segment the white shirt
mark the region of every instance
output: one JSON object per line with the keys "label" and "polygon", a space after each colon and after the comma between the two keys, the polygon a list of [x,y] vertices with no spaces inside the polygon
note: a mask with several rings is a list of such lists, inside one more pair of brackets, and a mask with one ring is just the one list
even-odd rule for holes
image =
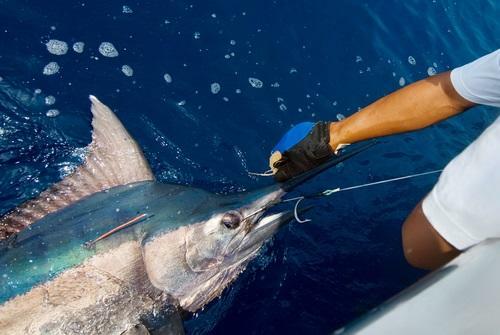
{"label": "white shirt", "polygon": [[[423,212],[432,225],[444,239],[458,249],[462,250],[491,237],[500,237],[500,117],[490,126],[470,145],[447,165],[438,182],[423,202]],[[479,104],[500,107],[500,49],[494,52],[456,69],[451,72],[451,80],[454,87],[461,96],[470,101]]]}

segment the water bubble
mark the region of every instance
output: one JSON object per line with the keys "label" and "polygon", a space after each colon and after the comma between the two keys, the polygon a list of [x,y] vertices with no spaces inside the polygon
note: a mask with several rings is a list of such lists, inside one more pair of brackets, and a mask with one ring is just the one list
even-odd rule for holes
{"label": "water bubble", "polygon": [[68,46],[66,42],[58,40],[52,39],[46,43],[47,50],[52,54],[57,55],[62,55],[66,54],[68,50]]}
{"label": "water bubble", "polygon": [[416,61],[414,57],[413,56],[409,56],[408,59],[408,63],[412,65],[416,65]]}
{"label": "water bubble", "polygon": [[220,84],[216,82],[215,82],[210,85],[211,93],[214,94],[218,94],[221,88]]}
{"label": "water bubble", "polygon": [[297,69],[292,67],[289,71],[290,74],[299,72],[297,70]]}
{"label": "water bubble", "polygon": [[42,91],[42,90],[38,88],[34,90],[35,95],[36,94],[40,94]]}
{"label": "water bubble", "polygon": [[200,39],[201,35],[200,32],[194,32],[193,36],[195,40],[196,39]]}
{"label": "water bubble", "polygon": [[434,67],[430,67],[427,69],[427,73],[429,76],[433,76],[437,74],[437,72],[435,68]]}
{"label": "water bubble", "polygon": [[44,67],[43,72],[44,75],[53,75],[60,71],[60,67],[57,62],[50,62]]}
{"label": "water bubble", "polygon": [[225,97],[223,97],[223,100],[226,102],[230,101],[229,100],[229,98]]}
{"label": "water bubble", "polygon": [[123,5],[122,8],[122,12],[126,14],[130,14],[134,12],[133,11],[129,6],[125,5]]}
{"label": "water bubble", "polygon": [[47,117],[55,117],[59,115],[60,114],[59,110],[55,109],[51,109],[47,111],[46,114]]}
{"label": "water bubble", "polygon": [[108,42],[102,42],[99,47],[99,51],[103,56],[108,57],[116,57],[120,54],[118,52],[112,43]]}
{"label": "water bubble", "polygon": [[279,109],[282,111],[286,111],[287,110],[287,106],[286,105],[282,103],[282,104],[279,105]]}
{"label": "water bubble", "polygon": [[179,102],[176,104],[179,106],[184,106],[186,104],[186,100],[183,100]]}
{"label": "water bubble", "polygon": [[401,77],[399,80],[399,84],[401,87],[405,85],[406,82],[404,77]]}
{"label": "water bubble", "polygon": [[170,74],[166,73],[165,73],[163,77],[164,77],[164,80],[168,83],[172,83],[172,78]]}
{"label": "water bubble", "polygon": [[236,46],[236,41],[234,40],[230,40],[230,44],[234,46],[235,44]]}
{"label": "water bubble", "polygon": [[212,13],[211,16],[212,18],[216,18],[218,16],[214,13]]}
{"label": "water bubble", "polygon": [[241,92],[241,89],[236,89],[235,92],[237,94],[241,94],[242,90]]}
{"label": "water bubble", "polygon": [[251,86],[255,88],[261,88],[263,87],[263,83],[262,81],[258,79],[253,77],[249,77],[248,80]]}
{"label": "water bubble", "polygon": [[225,54],[224,57],[226,59],[230,59],[230,55],[229,54]]}
{"label": "water bubble", "polygon": [[356,63],[364,61],[363,60],[361,56],[356,56],[356,61],[355,59]]}
{"label": "water bubble", "polygon": [[133,76],[133,69],[128,65],[123,65],[121,69],[121,70],[125,75],[129,77]]}
{"label": "water bubble", "polygon": [[346,118],[343,114],[339,113],[336,115],[337,120],[340,121],[344,120]]}
{"label": "water bubble", "polygon": [[280,84],[277,82],[273,83],[270,85],[270,86],[274,88],[276,88],[280,87]]}
{"label": "water bubble", "polygon": [[45,100],[45,104],[48,105],[52,105],[56,102],[56,98],[54,96],[48,95],[50,96],[46,96],[44,100]]}
{"label": "water bubble", "polygon": [[439,67],[438,66],[436,62],[433,62],[433,67],[435,68]]}
{"label": "water bubble", "polygon": [[85,46],[84,42],[75,42],[72,47],[74,51],[78,53],[82,53],[84,50],[84,46]]}

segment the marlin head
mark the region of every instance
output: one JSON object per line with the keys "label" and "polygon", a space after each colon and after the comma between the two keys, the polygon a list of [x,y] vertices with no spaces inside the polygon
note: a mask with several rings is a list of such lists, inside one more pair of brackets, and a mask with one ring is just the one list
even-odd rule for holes
{"label": "marlin head", "polygon": [[154,286],[170,295],[184,310],[195,311],[220,295],[223,289],[234,280],[256,254],[264,242],[276,232],[278,228],[292,219],[294,215],[289,211],[267,214],[266,211],[279,201],[284,193],[279,187],[274,186],[256,191],[225,196],[211,195],[204,207],[204,212],[209,214],[199,216],[189,224],[184,225],[173,231],[160,232],[146,238],[142,243],[143,257],[149,279]]}

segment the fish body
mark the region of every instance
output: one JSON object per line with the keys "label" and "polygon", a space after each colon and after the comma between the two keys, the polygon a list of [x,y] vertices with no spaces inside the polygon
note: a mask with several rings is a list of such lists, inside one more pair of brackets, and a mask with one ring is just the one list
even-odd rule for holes
{"label": "fish body", "polygon": [[255,256],[262,243],[279,227],[279,223],[290,220],[291,216],[275,215],[263,220],[262,213],[243,219],[247,215],[284,195],[278,186],[241,194],[221,196],[193,187],[160,183],[156,181],[140,149],[114,114],[95,97],[91,97],[93,118],[93,141],[88,147],[86,161],[76,171],[32,200],[28,201],[0,219],[0,236],[7,238],[0,242],[0,333],[11,334],[118,334],[135,331],[138,325],[150,329],[169,326],[174,333],[182,333],[182,326],[176,313],[180,310],[195,311],[219,295],[226,286],[235,279],[251,258]]}

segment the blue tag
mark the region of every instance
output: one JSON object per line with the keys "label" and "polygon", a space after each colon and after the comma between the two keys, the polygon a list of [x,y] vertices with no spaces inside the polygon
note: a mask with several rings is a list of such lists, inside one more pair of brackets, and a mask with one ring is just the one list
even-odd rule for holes
{"label": "blue tag", "polygon": [[303,122],[298,124],[292,128],[287,132],[285,134],[272,150],[271,153],[273,153],[276,151],[283,153],[291,148],[305,138],[309,134],[313,127],[314,127],[315,123],[311,122]]}

